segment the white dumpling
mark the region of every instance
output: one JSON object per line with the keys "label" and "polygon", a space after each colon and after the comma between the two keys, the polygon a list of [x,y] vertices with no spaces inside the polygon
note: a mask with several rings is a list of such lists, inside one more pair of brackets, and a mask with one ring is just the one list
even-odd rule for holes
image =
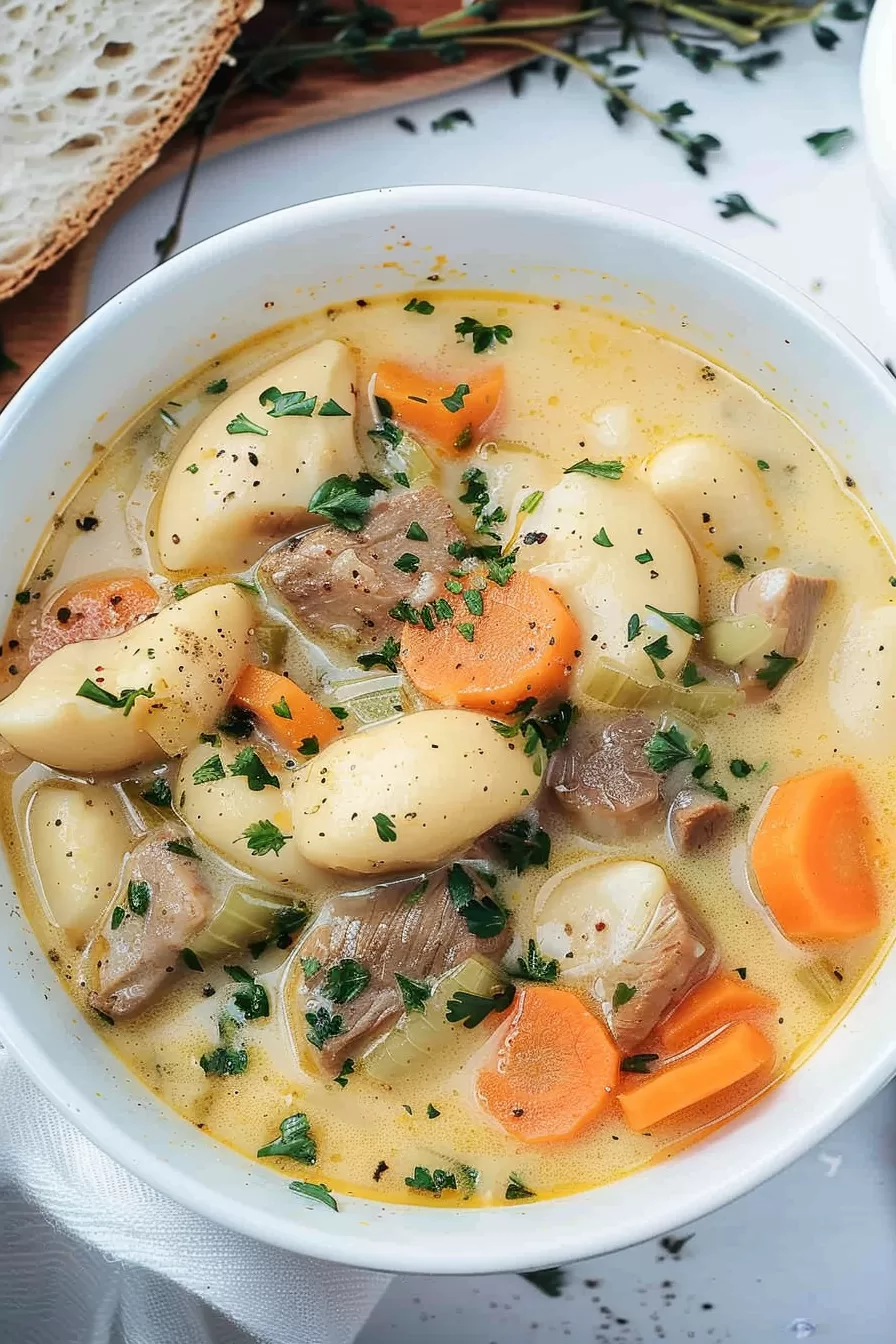
{"label": "white dumpling", "polygon": [[80,944],[93,924],[103,915],[117,889],[122,867],[133,837],[117,791],[108,785],[68,785],[53,783],[39,786],[31,797],[27,811],[27,828],[44,902],[52,919],[63,929],[72,943]]}
{"label": "white dumpling", "polygon": [[760,561],[767,558],[775,537],[777,519],[758,468],[718,440],[707,437],[690,437],[669,444],[649,460],[645,467],[646,479],[657,498],[674,516],[689,538],[698,555],[708,552],[718,557],[737,552],[746,560]]}
{"label": "white dumpling", "polygon": [[350,873],[419,871],[462,853],[480,835],[520,813],[534,800],[540,786],[541,755],[525,756],[522,739],[501,737],[487,717],[460,709],[420,711],[367,729],[331,744],[297,777],[290,798],[296,843],[307,860],[322,867]]}
{"label": "white dumpling", "polygon": [[[657,670],[643,648],[665,635],[670,655],[658,661],[665,679],[673,679],[688,657],[692,642],[691,635],[647,608],[698,618],[700,594],[692,551],[676,522],[645,485],[627,474],[617,481],[575,472],[564,475],[545,495],[533,515],[532,528],[548,535],[542,544],[520,545],[517,563],[544,577],[563,595],[582,630],[580,676],[585,687],[598,664],[608,664],[645,685],[657,684]],[[634,639],[629,639],[629,621],[637,615],[643,628]],[[601,534],[608,545],[594,541]]]}
{"label": "white dumpling", "polygon": [[[276,885],[290,885],[312,890],[320,884],[321,874],[304,860],[292,835],[292,816],[289,804],[290,774],[278,770],[270,758],[264,762],[281,783],[279,790],[269,785],[258,791],[249,790],[246,777],[230,774],[230,768],[245,743],[233,744],[223,740],[217,745],[199,744],[184,757],[179,771],[175,795],[178,813],[196,835],[236,868]],[[272,849],[261,855],[253,854],[243,834],[251,825],[263,820],[271,821],[287,839],[277,853]],[[193,774],[216,757],[226,774],[223,778],[197,784]]]}
{"label": "white dumpling", "polygon": [[[355,398],[353,358],[345,344],[326,339],[275,366],[223,398],[193,433],[172,467],[163,490],[157,528],[161,562],[171,571],[241,570],[254,563],[273,542],[309,525],[308,501],[319,485],[339,473],[355,474],[361,465],[354,434]],[[316,400],[312,414],[275,414],[270,397],[262,405],[261,394],[272,388],[283,394],[300,392]],[[235,433],[227,428],[247,421],[257,429]],[[320,414],[328,405],[335,413]]]}
{"label": "white dumpling", "polygon": [[874,756],[892,755],[896,750],[896,604],[887,604],[869,610],[858,608],[852,614],[839,647],[832,659],[828,694],[830,706],[842,725],[858,739],[859,750]]}
{"label": "white dumpling", "polygon": [[[74,643],[57,650],[37,666],[0,705],[0,733],[17,751],[52,768],[82,774],[115,770],[183,753],[201,732],[211,729],[226,703],[239,672],[250,659],[254,610],[248,598],[233,584],[209,586],[167,607],[126,633],[107,639]],[[100,704],[77,693],[87,679],[116,696],[129,689],[151,690],[152,694],[135,698],[130,712]]]}

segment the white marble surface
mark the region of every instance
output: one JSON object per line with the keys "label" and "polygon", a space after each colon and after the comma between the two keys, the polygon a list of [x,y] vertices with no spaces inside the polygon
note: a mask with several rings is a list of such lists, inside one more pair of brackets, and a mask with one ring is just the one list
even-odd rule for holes
{"label": "white marble surface", "polygon": [[[683,96],[694,106],[693,130],[711,131],[725,142],[707,180],[690,173],[674,150],[643,125],[613,127],[594,88],[573,76],[561,91],[545,76],[532,79],[520,101],[512,98],[505,80],[403,109],[420,128],[416,136],[397,128],[391,111],[287,136],[215,160],[201,169],[182,245],[268,210],[330,194],[384,185],[463,182],[527,186],[607,200],[666,218],[734,247],[792,281],[853,329],[879,357],[896,359],[896,282],[878,244],[860,140],[837,158],[819,159],[803,140],[816,130],[860,125],[857,72],[860,32],[856,25],[839,25],[844,40],[835,54],[822,52],[804,31],[786,40],[787,61],[752,85],[732,70],[702,76],[671,52],[651,56],[640,89],[658,107]],[[396,1280],[360,1338],[363,1344],[446,1344],[465,1338],[476,1344],[518,1344],[525,1339],[624,1344],[664,1339],[763,1344],[813,1337],[828,1344],[890,1344],[896,1337],[896,1087],[891,1087],[822,1147],[761,1189],[682,1233],[695,1232],[677,1259],[653,1243],[570,1269],[562,1297],[553,1301],[519,1278]],[[142,202],[113,229],[97,260],[90,293],[93,307],[154,263],[152,241],[166,231],[173,213],[177,184],[169,184]],[[723,221],[710,198],[737,190],[779,223],[776,229],[751,218]],[[458,105],[467,108],[477,124],[444,134],[431,133],[429,120]]]}

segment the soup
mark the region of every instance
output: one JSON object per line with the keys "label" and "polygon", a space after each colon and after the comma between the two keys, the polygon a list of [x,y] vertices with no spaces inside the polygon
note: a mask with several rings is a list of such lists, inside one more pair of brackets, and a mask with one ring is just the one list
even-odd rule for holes
{"label": "soup", "polygon": [[567,303],[438,290],[344,305],[265,334],[194,374],[104,448],[52,527],[13,606],[3,651],[3,828],[24,910],[68,991],[109,1045],[159,1098],[205,1132],[280,1171],[301,1195],[334,1208],[342,1191],[385,1200],[472,1206],[544,1198],[614,1179],[707,1133],[786,1075],[858,992],[892,925],[892,762],[896,736],[894,561],[845,477],[783,412],[725,370],[658,334]]}

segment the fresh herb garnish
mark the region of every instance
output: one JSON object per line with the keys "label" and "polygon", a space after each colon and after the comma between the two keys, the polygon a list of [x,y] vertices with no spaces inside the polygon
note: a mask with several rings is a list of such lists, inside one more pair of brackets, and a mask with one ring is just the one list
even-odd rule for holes
{"label": "fresh herb garnish", "polygon": [[241,749],[229,767],[229,771],[232,776],[240,776],[245,777],[250,790],[254,792],[261,792],[266,786],[280,789],[280,782],[278,777],[270,773],[254,749],[246,747]]}
{"label": "fresh herb garnish", "polygon": [[198,955],[191,948],[184,948],[181,952],[181,957],[184,963],[191,971],[202,972],[204,968]]}
{"label": "fresh herb garnish", "polygon": [[289,1190],[321,1203],[338,1213],[338,1206],[330,1191],[329,1187],[322,1183],[315,1183],[298,1180],[294,1180],[289,1183]]}
{"label": "fresh herb garnish", "polygon": [[249,419],[245,414],[241,412],[232,420],[226,426],[226,432],[232,435],[249,433],[261,436],[268,436],[268,429],[258,425]]}
{"label": "fresh herb garnish", "polygon": [[653,554],[648,550],[645,551],[636,555],[635,558],[636,562],[643,565],[653,561]]}
{"label": "fresh herb garnish", "polygon": [[350,532],[359,532],[363,526],[371,507],[371,497],[379,491],[385,491],[387,487],[368,473],[362,472],[354,479],[343,473],[324,481],[313,493],[308,505],[309,512],[325,517],[341,529]]}
{"label": "fresh herb garnish", "polygon": [[228,390],[228,381],[225,377],[208,383],[205,388],[205,393],[213,395],[218,395]]}
{"label": "fresh herb garnish", "polygon": [[771,468],[768,462],[762,459],[757,459],[756,464],[758,469],[762,471],[767,471]]}
{"label": "fresh herb garnish", "polygon": [[602,527],[598,533],[593,537],[593,541],[598,545],[602,547],[609,548],[614,545],[607,535],[606,529]]}
{"label": "fresh herb garnish", "polygon": [[383,813],[374,814],[373,819],[379,839],[385,843],[395,842],[397,838],[397,834],[395,826],[392,820]]}
{"label": "fresh herb garnish", "polygon": [[354,1073],[354,1060],[348,1056],[343,1062],[342,1066],[338,1075],[333,1080],[335,1084],[343,1088],[347,1086],[349,1076]]}
{"label": "fresh herb garnish", "polygon": [[405,1183],[407,1187],[439,1196],[443,1190],[457,1190],[457,1184],[455,1175],[442,1169],[435,1169],[431,1171],[427,1168],[420,1166],[416,1166],[412,1177],[405,1177]]}
{"label": "fresh herb garnish", "polygon": [[798,660],[794,657],[783,656],[773,650],[771,653],[764,655],[766,666],[758,670],[755,678],[769,690],[774,690],[785,676],[796,666]]}
{"label": "fresh herb garnish", "polygon": [[494,833],[492,839],[507,866],[520,875],[533,866],[547,866],[550,860],[551,850],[551,837],[547,832],[522,818],[509,823]]}
{"label": "fresh herb garnish", "polygon": [[251,854],[260,857],[270,852],[278,854],[291,836],[283,833],[272,821],[264,819],[248,825],[237,839],[245,839]]}
{"label": "fresh herb garnish", "polygon": [[447,1003],[446,1020],[453,1023],[461,1022],[468,1030],[478,1026],[493,1012],[500,1012],[508,1008],[513,1001],[516,991],[514,986],[511,984],[503,987],[491,996],[484,996],[463,991],[457,991]]}
{"label": "fresh herb garnish", "polygon": [[626,984],[620,981],[616,986],[612,998],[612,1005],[614,1012],[627,1003],[637,994],[637,988]]}
{"label": "fresh herb garnish", "polygon": [[306,1113],[296,1113],[285,1118],[279,1125],[280,1137],[257,1150],[256,1157],[286,1157],[308,1164],[315,1164],[317,1155],[317,1145],[311,1134],[310,1125]]}
{"label": "fresh herb garnish", "polygon": [[506,586],[514,574],[517,555],[517,551],[513,550],[509,553],[496,559],[487,559],[486,566],[489,580],[502,587]]}
{"label": "fresh herb garnish", "polygon": [[289,706],[286,700],[285,696],[281,696],[279,701],[270,705],[275,715],[284,719],[291,720],[293,716]]}
{"label": "fresh herb garnish", "polygon": [[849,127],[842,127],[836,130],[826,131],[820,131],[806,137],[806,143],[811,146],[820,157],[827,157],[838,152],[852,142],[855,138],[854,133]]}
{"label": "fresh herb garnish", "polygon": [[467,589],[462,594],[462,598],[471,615],[480,616],[483,614],[484,606],[482,593],[476,589]]}
{"label": "fresh herb garnish", "polygon": [[585,459],[564,470],[564,474],[578,473],[609,480],[618,480],[623,476],[624,465],[620,459],[595,462]]}
{"label": "fresh herb garnish", "polygon": [[566,1282],[566,1270],[556,1267],[520,1273],[520,1276],[549,1298],[558,1298],[562,1296],[562,1292]]}
{"label": "fresh herb garnish", "polygon": [[504,1198],[508,1201],[535,1198],[534,1192],[527,1188],[518,1175],[511,1173],[505,1191]]}
{"label": "fresh herb garnish", "polygon": [[544,958],[540,955],[535,939],[529,938],[525,958],[518,958],[516,976],[533,982],[546,983],[553,983],[557,980],[559,969],[557,960]]}
{"label": "fresh herb garnish", "polygon": [[141,798],[147,802],[161,808],[167,808],[171,806],[172,800],[171,788],[164,778],[155,778],[147,789],[140,793]]}
{"label": "fresh herb garnish", "polygon": [[350,417],[351,411],[347,410],[330,397],[318,410],[318,416],[325,417]]}
{"label": "fresh herb garnish", "polygon": [[281,393],[279,389],[273,386],[264,390],[259,397],[259,401],[262,406],[270,403],[269,415],[274,418],[278,418],[286,416],[309,417],[313,414],[317,401],[317,396],[307,396],[304,391]]}
{"label": "fresh herb garnish", "polygon": [[690,688],[705,682],[706,679],[700,674],[694,662],[688,661],[682,670],[680,680],[683,687]]}
{"label": "fresh herb garnish", "polygon": [[168,851],[179,856],[195,860],[200,859],[191,842],[187,841],[172,840],[165,843]]}
{"label": "fresh herb garnish", "polygon": [[381,650],[359,655],[355,661],[365,670],[371,670],[376,667],[381,666],[394,673],[398,670],[396,661],[401,652],[399,642],[391,636],[387,636]]}
{"label": "fresh herb garnish", "polygon": [[730,552],[723,556],[723,560],[739,570],[743,570],[745,566],[742,556],[737,552]]}
{"label": "fresh herb garnish", "polygon": [[298,748],[298,753],[304,757],[311,757],[319,754],[320,747],[318,738],[313,735],[309,737],[303,738]]}
{"label": "fresh herb garnish", "polygon": [[256,1020],[270,1015],[270,1001],[265,987],[256,981],[252,975],[239,966],[226,965],[224,969],[228,976],[240,986],[233,993],[232,1002],[245,1020]]}
{"label": "fresh herb garnish", "polygon": [[742,980],[746,980],[747,976],[747,971],[745,967],[739,967],[735,968],[735,972]]}
{"label": "fresh herb garnish", "polygon": [[410,540],[419,541],[428,541],[428,535],[419,522],[413,521],[408,528],[406,532],[406,538]]}
{"label": "fresh herb garnish", "polygon": [[645,604],[647,610],[659,616],[669,624],[694,637],[701,637],[703,630],[702,624],[685,613],[666,612],[649,604]]}
{"label": "fresh herb garnish", "polygon": [[644,653],[651,659],[657,678],[663,680],[665,675],[659,663],[672,655],[672,651],[666,635],[662,635],[644,646]]}
{"label": "fresh herb garnish", "polygon": [[424,1011],[425,1005],[432,993],[431,987],[427,982],[410,978],[396,972],[395,977],[402,996],[404,1008],[407,1013]]}
{"label": "fresh herb garnish", "polygon": [[248,1054],[245,1048],[235,1049],[224,1046],[220,1046],[201,1055],[199,1062],[204,1072],[208,1075],[225,1076],[238,1075],[246,1072],[248,1065]]}
{"label": "fresh herb garnish", "polygon": [[459,622],[455,628],[468,643],[473,643],[475,633],[473,624],[468,622]]}
{"label": "fresh herb garnish", "polygon": [[352,958],[344,958],[328,968],[323,987],[323,994],[334,1003],[342,1005],[351,1002],[360,995],[370,982],[370,972],[364,965]]}
{"label": "fresh herb garnish", "polygon": [[98,704],[111,709],[122,710],[125,718],[129,716],[139,698],[152,698],[154,694],[153,687],[123,690],[116,696],[90,679],[86,679],[76,692],[77,696],[86,698]]}
{"label": "fresh herb garnish", "polygon": [[455,326],[455,331],[462,340],[465,336],[470,335],[472,339],[473,353],[481,353],[487,350],[496,342],[502,345],[506,344],[513,334],[512,329],[504,324],[488,326],[473,317],[465,316]]}
{"label": "fresh herb garnish", "polygon": [[305,1035],[310,1044],[320,1050],[327,1041],[343,1033],[343,1020],[341,1016],[332,1014],[329,1009],[324,1006],[320,1006],[313,1011],[305,1013],[305,1020],[309,1028]]}
{"label": "fresh herb garnish", "polygon": [[404,552],[398,559],[393,562],[394,567],[401,572],[408,574],[412,574],[418,571],[420,564],[420,557],[412,553]]}
{"label": "fresh herb garnish", "polygon": [[627,629],[627,639],[630,643],[639,636],[643,627],[639,614],[634,613],[628,618]]}
{"label": "fresh herb garnish", "polygon": [[713,203],[721,207],[718,212],[721,218],[729,219],[744,215],[750,215],[764,222],[773,228],[777,228],[778,223],[755,209],[742,193],[729,192],[713,199]]}
{"label": "fresh herb garnish", "polygon": [[742,779],[750,775],[755,768],[742,758],[736,758],[729,761],[729,768],[732,775],[736,778]]}
{"label": "fresh herb garnish", "polygon": [[431,1102],[427,1104],[426,1114],[428,1119],[440,1118],[441,1113]]}
{"label": "fresh herb garnish", "polygon": [[464,382],[456,385],[453,392],[446,397],[441,398],[441,403],[449,412],[456,413],[464,409],[464,397],[470,395],[470,386]]}
{"label": "fresh herb garnish", "polygon": [[110,924],[113,931],[117,930],[126,917],[127,912],[123,906],[116,906],[112,912]]}
{"label": "fresh herb garnish", "polygon": [[127,887],[127,906],[131,913],[140,916],[145,916],[149,908],[151,897],[151,889],[149,884],[144,881],[130,880]]}
{"label": "fresh herb garnish", "polygon": [[431,315],[434,311],[434,305],[427,300],[414,297],[404,306],[404,311],[409,312],[414,312],[423,315]]}
{"label": "fresh herb garnish", "polygon": [[349,711],[345,708],[341,706],[330,706],[330,711],[338,720],[343,721],[349,717]]}
{"label": "fresh herb garnish", "polygon": [[432,132],[440,132],[453,131],[458,125],[465,124],[473,127],[475,123],[467,109],[460,108],[451,110],[432,120],[430,124]]}
{"label": "fresh herb garnish", "polygon": [[621,1065],[621,1071],[631,1073],[646,1074],[650,1072],[650,1066],[659,1059],[659,1055],[654,1053],[642,1053],[623,1058]]}
{"label": "fresh herb garnish", "polygon": [[225,715],[217,724],[218,729],[226,735],[236,740],[242,740],[250,736],[254,730],[255,724],[254,714],[240,706],[230,705]]}
{"label": "fresh herb garnish", "polygon": [[193,783],[199,785],[214,782],[225,778],[225,771],[220,756],[215,754],[202,763],[193,773]]}

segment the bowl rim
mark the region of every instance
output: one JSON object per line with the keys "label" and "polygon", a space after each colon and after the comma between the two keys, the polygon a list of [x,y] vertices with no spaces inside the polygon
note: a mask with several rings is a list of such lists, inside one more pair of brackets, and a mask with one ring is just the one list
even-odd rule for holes
{"label": "bowl rim", "polygon": [[[0,429],[13,432],[31,404],[76,366],[81,351],[100,333],[128,321],[146,300],[176,284],[180,276],[207,261],[240,253],[262,239],[336,221],[357,222],[416,208],[473,212],[494,207],[526,212],[550,223],[566,218],[638,235],[647,246],[670,247],[732,274],[740,282],[771,295],[777,305],[811,327],[878,387],[881,400],[889,402],[896,424],[896,381],[865,345],[815,302],[770,271],[691,230],[618,206],[560,194],[501,187],[467,186],[388,187],[330,197],[267,213],[199,242],[132,282],[79,324],[26,381],[0,415]],[[167,1163],[162,1150],[134,1137],[105,1114],[102,1099],[55,1063],[17,1010],[12,987],[0,983],[0,1035],[37,1087],[90,1140],[133,1175],[184,1207],[233,1231],[294,1252],[371,1270],[450,1274],[509,1272],[573,1262],[606,1251],[607,1236],[574,1220],[540,1244],[530,1229],[527,1248],[515,1250],[513,1237],[475,1238],[475,1250],[467,1249],[460,1235],[448,1261],[442,1249],[428,1245],[425,1235],[416,1244],[394,1247],[388,1235],[366,1237],[321,1220],[313,1226],[265,1212]],[[786,1140],[727,1171],[705,1189],[694,1188],[679,1199],[674,1226],[687,1225],[769,1179],[827,1136],[896,1073],[896,1038],[890,1044],[868,1046],[859,1072],[816,1104],[812,1116],[794,1125]],[[539,1208],[589,1196],[587,1190],[532,1205],[468,1210],[422,1211],[438,1217],[487,1218],[509,1230],[524,1212],[537,1216]],[[661,1200],[657,1209],[639,1212],[635,1228],[612,1240],[620,1248],[667,1233],[671,1222]]]}

